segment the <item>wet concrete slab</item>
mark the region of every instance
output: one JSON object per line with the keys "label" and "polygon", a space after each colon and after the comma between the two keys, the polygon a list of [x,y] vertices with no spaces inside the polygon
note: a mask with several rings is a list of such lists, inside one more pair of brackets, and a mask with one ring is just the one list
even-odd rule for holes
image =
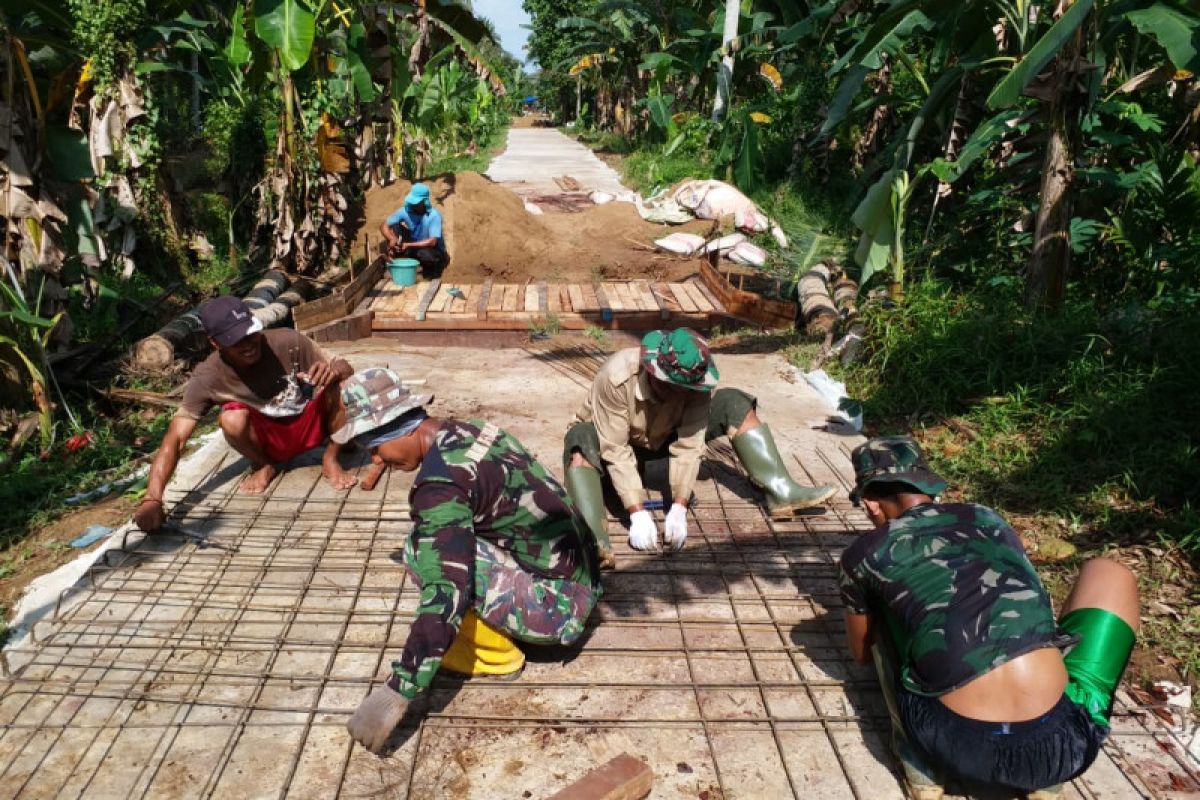
{"label": "wet concrete slab", "polygon": [[[186,461],[168,492],[174,516],[185,528],[238,546],[236,553],[173,537],[134,534],[102,555],[78,583],[45,591],[57,606],[4,654],[8,669],[0,687],[0,795],[19,797],[281,797],[498,798],[547,796],[622,751],[645,760],[655,772],[655,798],[893,798],[903,796],[888,745],[887,716],[872,670],[848,659],[836,583],[837,555],[869,523],[840,495],[825,511],[782,522],[768,520],[751,485],[721,444],[711,449],[701,476],[686,549],[668,556],[633,552],[618,518],[608,519],[619,560],[582,646],[565,651],[533,648],[524,675],[510,682],[436,680],[424,717],[405,720],[382,759],[351,745],[344,728],[349,715],[402,649],[418,594],[397,561],[410,525],[406,511],[409,475],[389,473],[374,492],[335,493],[320,477],[318,452],[299,458],[262,498],[234,492],[247,464],[218,443]],[[509,429],[556,474],[561,470],[561,436],[585,388],[522,350],[405,347],[368,339],[342,350],[357,368],[385,364],[436,393],[433,414],[487,418]],[[784,380],[785,366],[776,356],[717,354],[724,379],[754,393],[796,475],[848,484],[850,440],[813,430],[807,423],[825,412],[805,387]],[[1101,759],[1068,789],[1068,798],[1182,797],[1170,776],[1187,772],[1154,720],[1123,698]],[[361,475],[366,457],[361,451],[345,458]]]}

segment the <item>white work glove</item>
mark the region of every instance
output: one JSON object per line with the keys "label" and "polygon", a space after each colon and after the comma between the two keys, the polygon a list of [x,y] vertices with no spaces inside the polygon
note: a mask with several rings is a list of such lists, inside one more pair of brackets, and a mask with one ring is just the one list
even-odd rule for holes
{"label": "white work glove", "polygon": [[658,540],[658,530],[650,512],[645,510],[641,510],[630,513],[629,544],[634,550],[647,551],[651,550],[660,551]]}
{"label": "white work glove", "polygon": [[687,537],[687,507],[674,502],[665,518],[664,539],[666,544],[670,545],[672,550],[677,551],[683,547]]}
{"label": "white work glove", "polygon": [[373,753],[379,753],[384,744],[404,715],[410,701],[384,683],[375,688],[359,706],[347,724],[347,729],[353,739]]}

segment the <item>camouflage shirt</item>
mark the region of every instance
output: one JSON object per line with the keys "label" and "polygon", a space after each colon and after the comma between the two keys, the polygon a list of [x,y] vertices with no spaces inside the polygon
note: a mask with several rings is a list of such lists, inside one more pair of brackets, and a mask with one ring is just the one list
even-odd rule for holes
{"label": "camouflage shirt", "polygon": [[533,458],[513,436],[495,426],[477,421],[446,420],[441,426],[414,479],[409,499],[414,526],[404,548],[405,562],[421,587],[419,602],[401,659],[394,666],[399,691],[410,698],[430,685],[445,652],[455,638],[464,614],[486,590],[486,576],[476,570],[476,537],[480,537],[510,554],[521,568],[540,577],[590,582],[589,571],[575,526],[573,505],[563,487]]}
{"label": "camouflage shirt", "polygon": [[1049,597],[1014,531],[992,510],[979,505],[928,503],[915,506],[849,546],[841,557],[840,588],[848,613],[872,615],[890,630],[900,655],[902,680],[906,689],[917,694],[936,696],[950,692],[986,672],[1029,651],[1055,644],[1056,625]]}

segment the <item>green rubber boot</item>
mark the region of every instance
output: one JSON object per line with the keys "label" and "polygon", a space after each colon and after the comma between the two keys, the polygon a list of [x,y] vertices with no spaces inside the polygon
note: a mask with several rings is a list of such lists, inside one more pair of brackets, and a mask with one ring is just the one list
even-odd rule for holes
{"label": "green rubber boot", "polygon": [[595,541],[600,561],[600,570],[612,570],[616,563],[606,527],[606,513],[603,498],[603,489],[599,471],[589,466],[566,468],[566,490],[582,514]]}
{"label": "green rubber boot", "polygon": [[815,506],[832,497],[836,491],[835,486],[802,487],[792,480],[774,442],[770,430],[766,424],[761,424],[756,427],[733,437],[732,442],[735,451],[750,476],[753,483],[765,492],[768,514],[772,517],[785,517],[798,510]]}
{"label": "green rubber boot", "polygon": [[902,768],[906,792],[912,800],[942,800],[944,793],[941,777],[930,767],[908,741],[904,732],[898,708],[895,668],[891,647],[877,643],[872,646],[872,654],[880,685],[891,720],[891,746]]}

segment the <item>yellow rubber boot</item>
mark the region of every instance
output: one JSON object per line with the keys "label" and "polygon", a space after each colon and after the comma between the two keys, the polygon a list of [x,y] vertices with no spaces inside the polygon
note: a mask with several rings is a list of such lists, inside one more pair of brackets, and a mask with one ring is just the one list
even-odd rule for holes
{"label": "yellow rubber boot", "polygon": [[468,610],[464,616],[458,635],[441,660],[441,668],[463,676],[506,676],[514,678],[522,672],[525,662],[525,656],[508,635],[491,626],[479,618],[473,610]]}

